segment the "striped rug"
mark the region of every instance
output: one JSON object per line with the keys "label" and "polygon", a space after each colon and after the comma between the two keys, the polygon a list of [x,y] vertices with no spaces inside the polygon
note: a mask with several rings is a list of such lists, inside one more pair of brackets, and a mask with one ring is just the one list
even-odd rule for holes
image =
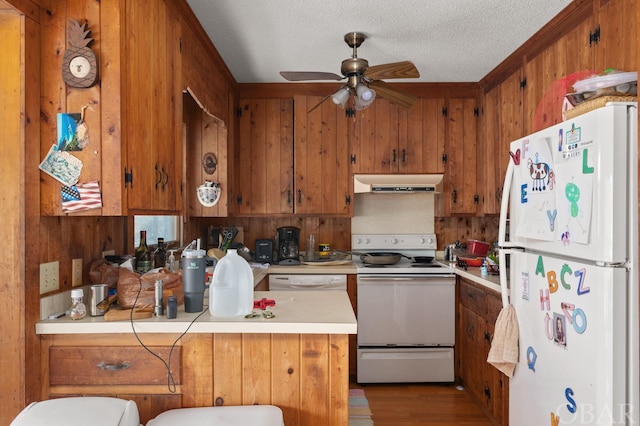
{"label": "striped rug", "polygon": [[374,425],[371,416],[372,414],[365,395],[364,389],[350,389],[349,394],[349,426],[370,426]]}

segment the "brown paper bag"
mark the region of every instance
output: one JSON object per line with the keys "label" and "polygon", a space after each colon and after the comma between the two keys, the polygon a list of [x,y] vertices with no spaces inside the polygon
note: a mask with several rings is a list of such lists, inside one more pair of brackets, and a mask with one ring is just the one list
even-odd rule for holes
{"label": "brown paper bag", "polygon": [[179,304],[184,303],[184,298],[181,272],[171,272],[162,268],[159,272],[148,272],[142,275],[131,271],[126,268],[119,268],[119,276],[117,284],[117,291],[118,305],[125,308],[133,308],[135,302],[135,308],[153,308],[155,304],[155,281],[159,279],[163,281],[163,295],[164,303],[166,306],[166,298],[170,295],[176,296]]}

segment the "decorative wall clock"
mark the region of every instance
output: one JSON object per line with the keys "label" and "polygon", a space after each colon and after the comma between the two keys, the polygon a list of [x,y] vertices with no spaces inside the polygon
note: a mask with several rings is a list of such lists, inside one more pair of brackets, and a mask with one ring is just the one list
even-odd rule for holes
{"label": "decorative wall clock", "polygon": [[88,23],[81,24],[75,19],[70,21],[67,34],[68,38],[69,46],[65,51],[62,64],[62,75],[65,82],[69,87],[86,88],[91,87],[96,83],[98,74],[98,65],[96,56],[89,46],[93,42],[93,38],[90,37],[91,31],[87,29]]}

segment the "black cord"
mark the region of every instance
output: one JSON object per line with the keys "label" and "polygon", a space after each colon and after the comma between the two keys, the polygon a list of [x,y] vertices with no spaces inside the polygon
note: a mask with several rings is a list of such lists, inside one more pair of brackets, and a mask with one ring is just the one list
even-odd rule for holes
{"label": "black cord", "polygon": [[170,393],[176,393],[176,384],[170,368],[172,354],[174,349],[177,344],[187,333],[191,327],[204,313],[208,311],[208,307],[205,309],[192,320],[184,332],[178,336],[178,337],[173,343],[170,349],[167,362],[159,355],[155,353],[144,344],[135,329],[133,318],[134,309],[142,290],[142,282],[141,277],[138,277],[139,283],[140,284],[139,289],[130,312],[130,321],[133,333],[140,344],[144,349],[163,363],[167,371],[167,388]]}

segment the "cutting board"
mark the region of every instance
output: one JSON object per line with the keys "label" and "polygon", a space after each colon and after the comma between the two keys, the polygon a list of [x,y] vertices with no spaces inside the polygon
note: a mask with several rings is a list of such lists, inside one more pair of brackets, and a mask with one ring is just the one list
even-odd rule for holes
{"label": "cutting board", "polygon": [[131,315],[131,309],[118,309],[112,308],[107,311],[104,316],[105,321],[119,321],[128,320],[131,318],[136,319],[140,319],[151,318],[153,315],[153,310],[149,308],[137,308],[133,311],[133,315]]}

